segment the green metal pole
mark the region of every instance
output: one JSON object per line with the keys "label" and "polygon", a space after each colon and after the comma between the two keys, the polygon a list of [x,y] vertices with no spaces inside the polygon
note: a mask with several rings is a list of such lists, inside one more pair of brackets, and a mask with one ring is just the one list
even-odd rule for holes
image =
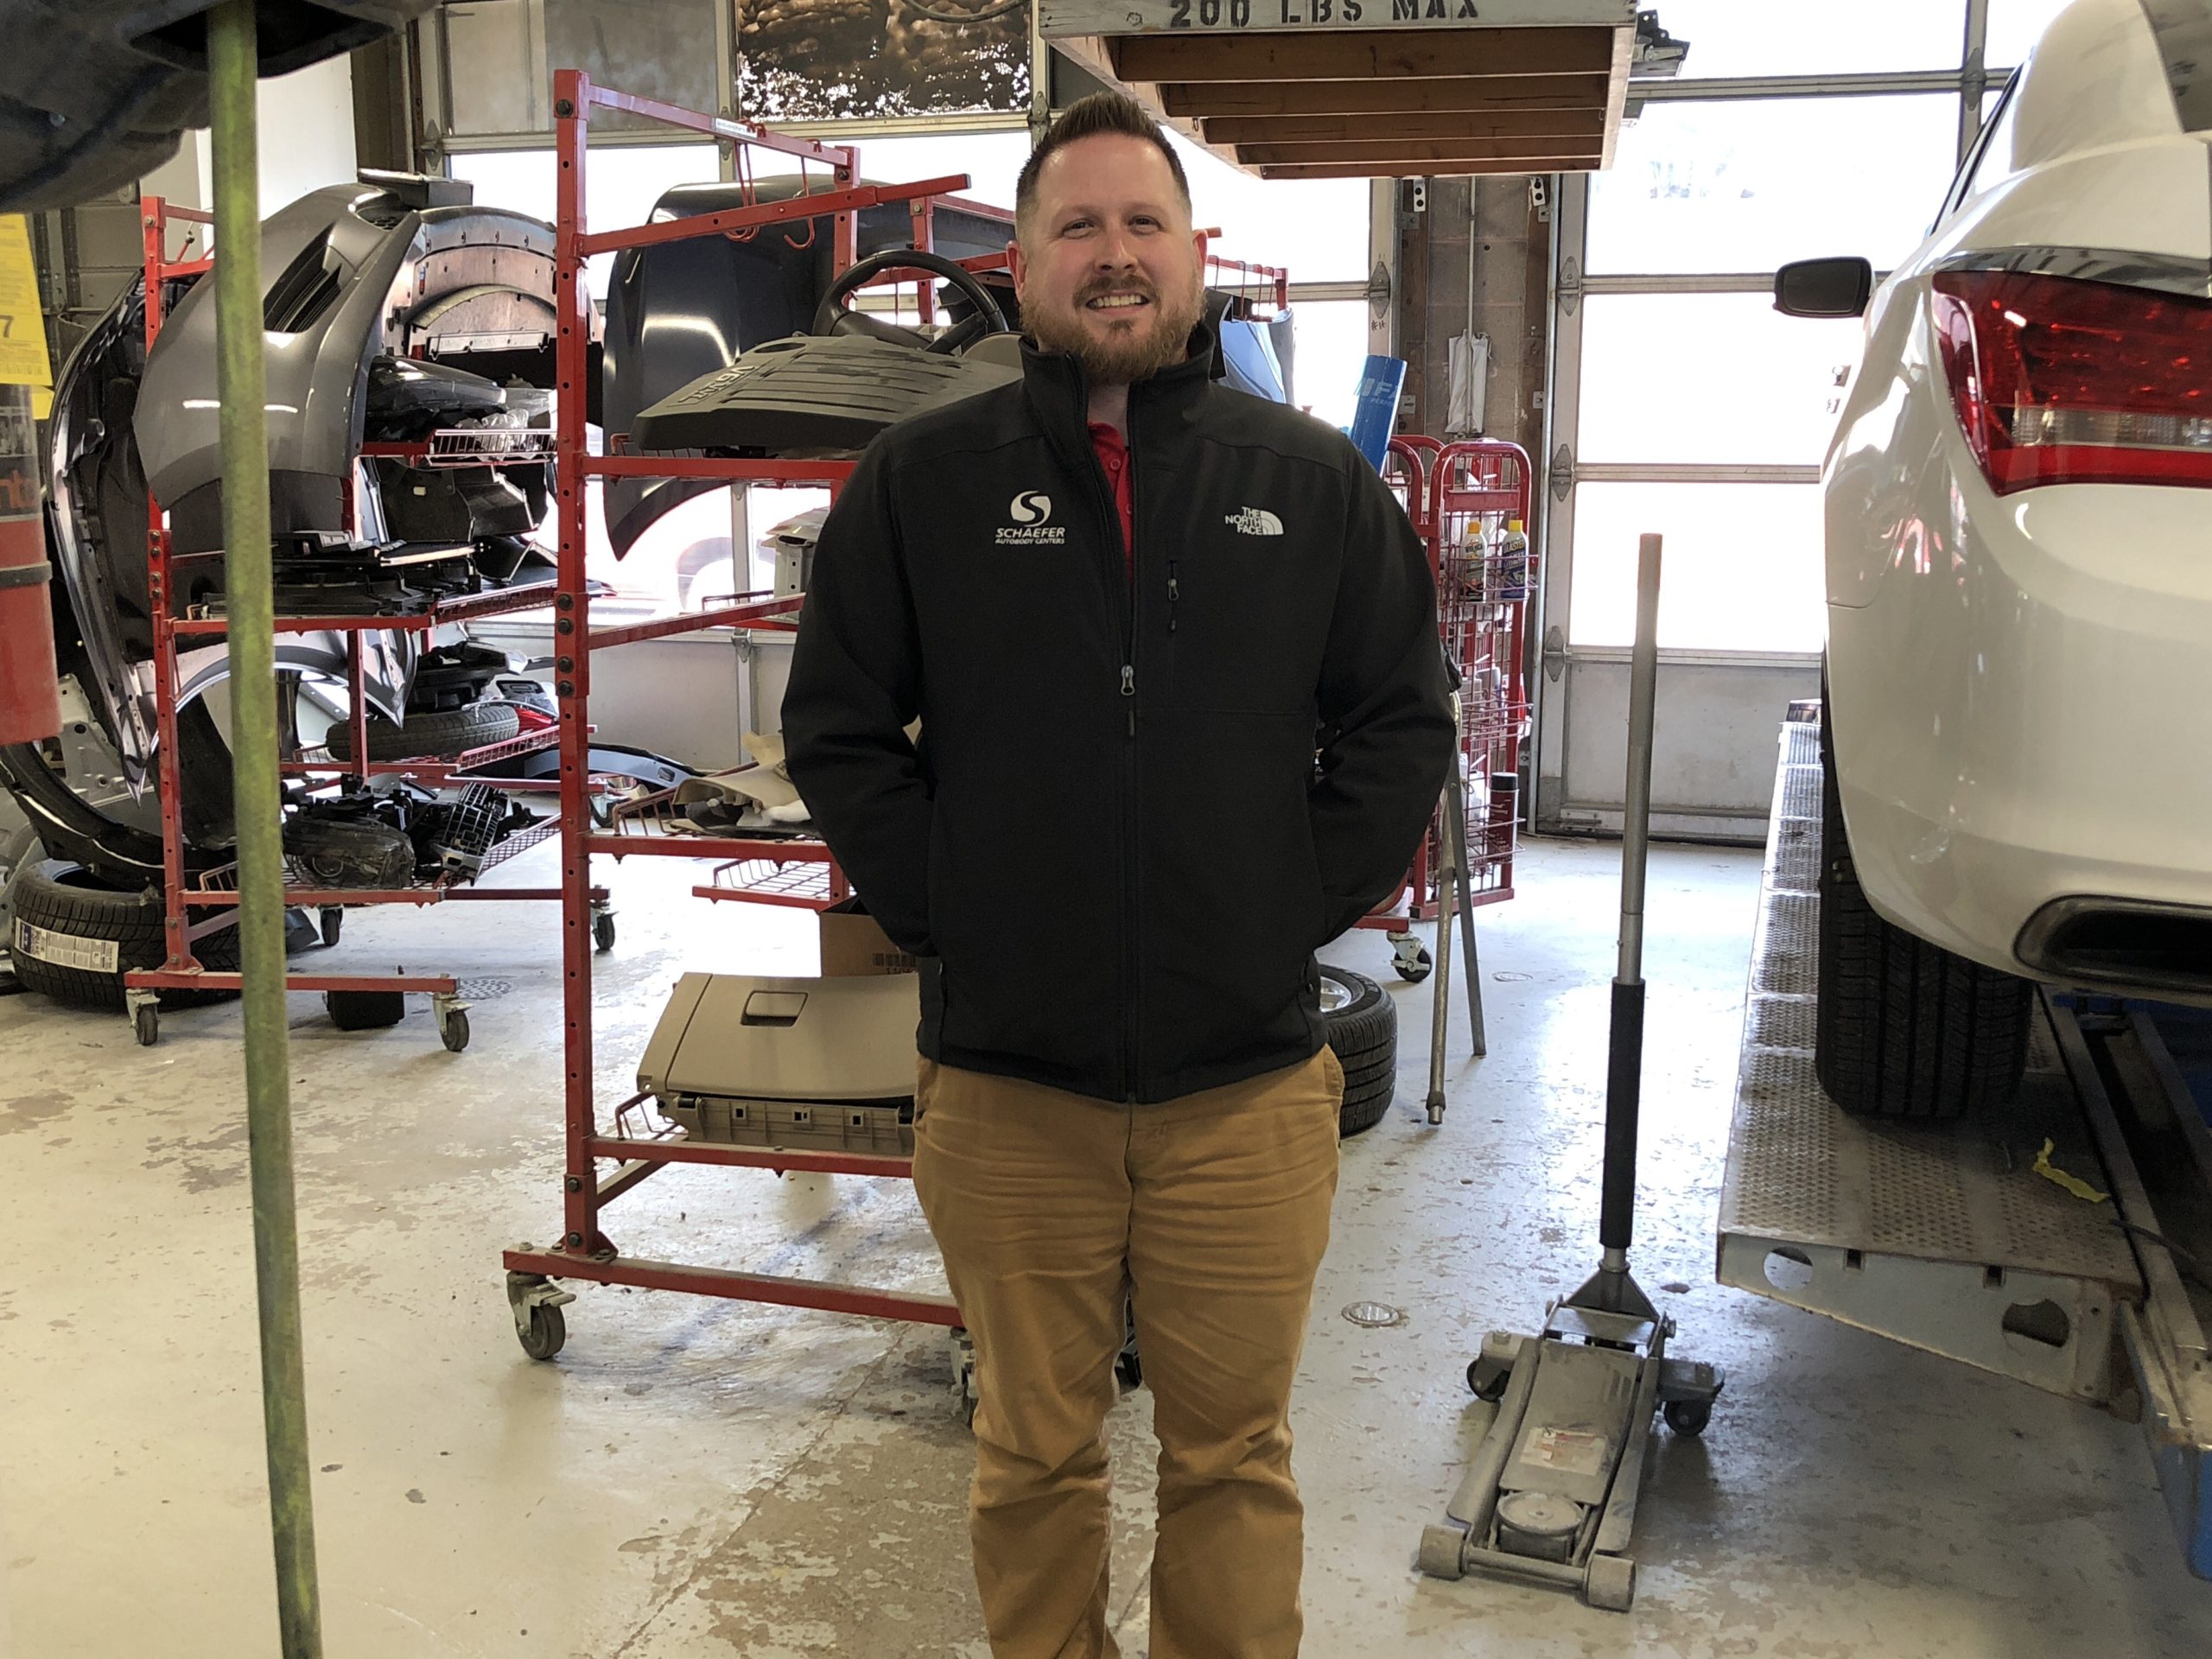
{"label": "green metal pole", "polygon": [[285,1007],[284,907],[273,624],[256,118],[257,63],[254,0],[225,0],[208,14],[215,235],[213,276],[217,309],[226,598],[244,984],[245,1058],[266,1446],[282,1650],[284,1659],[321,1659],[321,1645],[305,1404]]}

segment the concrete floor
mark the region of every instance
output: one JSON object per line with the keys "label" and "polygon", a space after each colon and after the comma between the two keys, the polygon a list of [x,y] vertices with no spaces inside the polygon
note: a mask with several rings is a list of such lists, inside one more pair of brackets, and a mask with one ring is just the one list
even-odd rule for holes
{"label": "concrete floor", "polygon": [[[1733,850],[1662,849],[1654,862],[1641,1279],[1681,1320],[1681,1352],[1724,1362],[1733,1378],[1706,1439],[1662,1443],[1640,1520],[1641,1595],[1625,1618],[1530,1588],[1424,1581],[1409,1563],[1489,1414],[1465,1391],[1461,1369],[1485,1327],[1523,1325],[1592,1261],[1618,851],[1550,842],[1523,857],[1521,899],[1481,916],[1491,1055],[1453,1063],[1452,1116],[1435,1131],[1418,1114],[1428,996],[1389,978],[1382,938],[1363,934],[1329,954],[1392,985],[1407,1030],[1400,1103],[1380,1128],[1351,1143],[1295,1413],[1309,1516],[1308,1655],[1433,1656],[2202,1656],[2212,1642],[2212,1588],[2185,1575],[2134,1429],[1711,1283],[1712,1231],[1732,1091],[1758,860]],[[525,1361],[506,1317],[498,1248],[552,1230],[559,1166],[559,1022],[550,907],[358,913],[322,964],[438,968],[480,980],[472,1048],[449,1056],[418,1012],[394,1031],[338,1033],[310,996],[294,998],[293,1046],[315,1501],[328,1650],[334,1656],[984,1657],[961,1518],[971,1448],[950,1408],[941,1335],[807,1313],[583,1287],[556,1363]],[[0,1646],[34,1659],[235,1659],[275,1652],[236,1007],[170,1014],[157,1048],[137,1049],[121,1019],[0,1000],[0,1138],[16,1247],[0,1282]],[[942,1282],[909,1191],[861,1179],[673,1171],[624,1200],[609,1230],[630,1251],[918,1288]],[[619,1099],[665,986],[685,968],[811,971],[806,918],[683,899],[692,871],[647,864],[613,873],[623,938],[601,972],[601,1096]],[[1135,1392],[1112,1418],[1122,1471],[1115,1602],[1131,1659],[1144,1652],[1150,1397]],[[1403,1308],[1400,1326],[1359,1329],[1339,1311],[1362,1299]],[[519,884],[551,880],[550,849],[501,873]]]}

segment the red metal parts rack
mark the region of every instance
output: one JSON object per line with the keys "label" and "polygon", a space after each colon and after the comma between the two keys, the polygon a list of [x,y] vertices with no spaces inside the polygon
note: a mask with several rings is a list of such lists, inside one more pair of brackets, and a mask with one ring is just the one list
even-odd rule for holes
{"label": "red metal parts rack", "polygon": [[[594,652],[641,639],[706,627],[791,627],[799,598],[757,599],[626,628],[592,628],[586,578],[585,488],[590,478],[683,476],[729,483],[841,487],[851,462],[722,460],[623,454],[611,434],[604,457],[589,455],[586,442],[585,259],[596,253],[688,237],[760,233],[776,225],[832,217],[836,271],[854,263],[859,211],[892,202],[912,205],[916,245],[927,250],[931,212],[969,181],[957,175],[898,187],[858,186],[853,150],[793,140],[758,127],[596,86],[581,72],[563,69],[554,76],[557,130],[556,480],[559,557],[554,645],[560,748],[565,1159],[558,1243],[543,1249],[525,1245],[504,1252],[510,1303],[525,1353],[548,1358],[565,1340],[563,1278],[626,1285],[957,1327],[959,1313],[949,1299],[623,1255],[601,1229],[604,1208],[672,1162],[906,1178],[912,1171],[905,1156],[709,1143],[645,1126],[645,1094],[623,1101],[603,1129],[595,1095],[588,872],[593,854],[720,860],[731,879],[704,890],[710,896],[822,908],[844,890],[842,874],[820,844],[755,838],[599,832],[590,820],[586,797],[588,726]],[[596,110],[620,110],[732,143],[742,162],[747,146],[780,151],[830,168],[835,189],[629,229],[597,232],[588,230],[586,184],[588,123]]]}
{"label": "red metal parts rack", "polygon": [[[1532,469],[1526,452],[1510,442],[1476,440],[1446,444],[1423,435],[1391,438],[1383,474],[1426,546],[1437,588],[1440,626],[1445,653],[1459,675],[1460,762],[1466,791],[1466,845],[1471,904],[1478,906],[1511,899],[1518,824],[1520,751],[1528,734],[1529,704],[1525,664],[1529,603],[1536,582],[1536,559],[1525,533],[1531,505]],[[1360,924],[1391,933],[1396,971],[1409,981],[1427,977],[1429,957],[1410,930],[1416,921],[1433,921],[1439,914],[1441,819],[1420,847],[1403,886]]]}
{"label": "red metal parts rack", "polygon": [[[156,731],[156,775],[164,860],[164,960],[158,969],[130,970],[124,978],[126,1007],[140,1044],[158,1040],[160,991],[237,990],[241,975],[206,966],[194,953],[194,944],[232,925],[230,912],[238,901],[231,866],[188,872],[179,772],[179,652],[187,642],[220,639],[228,631],[226,618],[182,609],[183,572],[222,553],[178,554],[172,550],[161,506],[150,499],[148,552]],[[442,785],[466,779],[469,770],[552,745],[553,734],[529,734],[448,760],[368,761],[362,635],[372,632],[412,632],[426,637],[436,627],[544,606],[548,596],[543,586],[442,600],[422,612],[402,615],[278,615],[278,632],[332,632],[346,639],[352,761],[341,765],[320,753],[290,756],[282,765],[285,773],[334,783],[384,774],[410,774]],[[325,944],[336,944],[345,907],[391,904],[423,906],[449,900],[552,901],[563,896],[560,888],[484,887],[444,878],[386,889],[287,884],[287,905],[318,909]],[[455,978],[435,974],[294,974],[287,975],[287,989],[325,993],[428,993],[443,1045],[457,1052],[469,1040],[467,1007]],[[213,216],[150,196],[142,200],[145,340],[150,354],[164,320],[166,283],[210,270],[210,257],[171,261],[168,257],[168,226],[174,221],[208,225]],[[550,820],[499,842],[485,856],[478,876],[556,833]],[[603,888],[588,895],[599,938],[612,945],[611,918]],[[531,785],[501,779],[503,791]],[[427,456],[435,444],[415,446]]]}

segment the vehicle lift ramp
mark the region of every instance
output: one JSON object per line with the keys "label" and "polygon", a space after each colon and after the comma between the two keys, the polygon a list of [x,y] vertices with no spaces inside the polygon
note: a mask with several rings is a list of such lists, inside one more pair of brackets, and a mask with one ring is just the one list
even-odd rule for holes
{"label": "vehicle lift ramp", "polygon": [[[1830,1101],[1815,1081],[1813,1056],[1821,799],[1816,714],[1801,703],[1784,726],[1758,919],[1718,1242],[1719,1281],[2140,1421],[2191,1570],[2212,1579],[2212,1291],[2189,1275],[2204,1274],[2212,1229],[2212,1132],[2158,1039],[2155,1020],[2136,1006],[2039,997],[2023,1093],[2012,1107],[1944,1122],[1856,1117]],[[2089,1199],[2044,1172],[2069,1176],[2105,1198]]]}

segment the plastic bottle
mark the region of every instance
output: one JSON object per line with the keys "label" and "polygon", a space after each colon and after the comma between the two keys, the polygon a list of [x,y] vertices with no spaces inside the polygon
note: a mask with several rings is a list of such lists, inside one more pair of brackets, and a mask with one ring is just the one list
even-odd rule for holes
{"label": "plastic bottle", "polygon": [[1496,556],[1497,563],[1497,592],[1492,596],[1502,601],[1526,599],[1529,572],[1529,543],[1522,519],[1510,518],[1498,541]]}
{"label": "plastic bottle", "polygon": [[1486,597],[1486,580],[1491,573],[1487,557],[1489,551],[1484,538],[1479,516],[1470,515],[1465,525],[1461,552],[1461,587],[1468,598],[1478,603]]}

